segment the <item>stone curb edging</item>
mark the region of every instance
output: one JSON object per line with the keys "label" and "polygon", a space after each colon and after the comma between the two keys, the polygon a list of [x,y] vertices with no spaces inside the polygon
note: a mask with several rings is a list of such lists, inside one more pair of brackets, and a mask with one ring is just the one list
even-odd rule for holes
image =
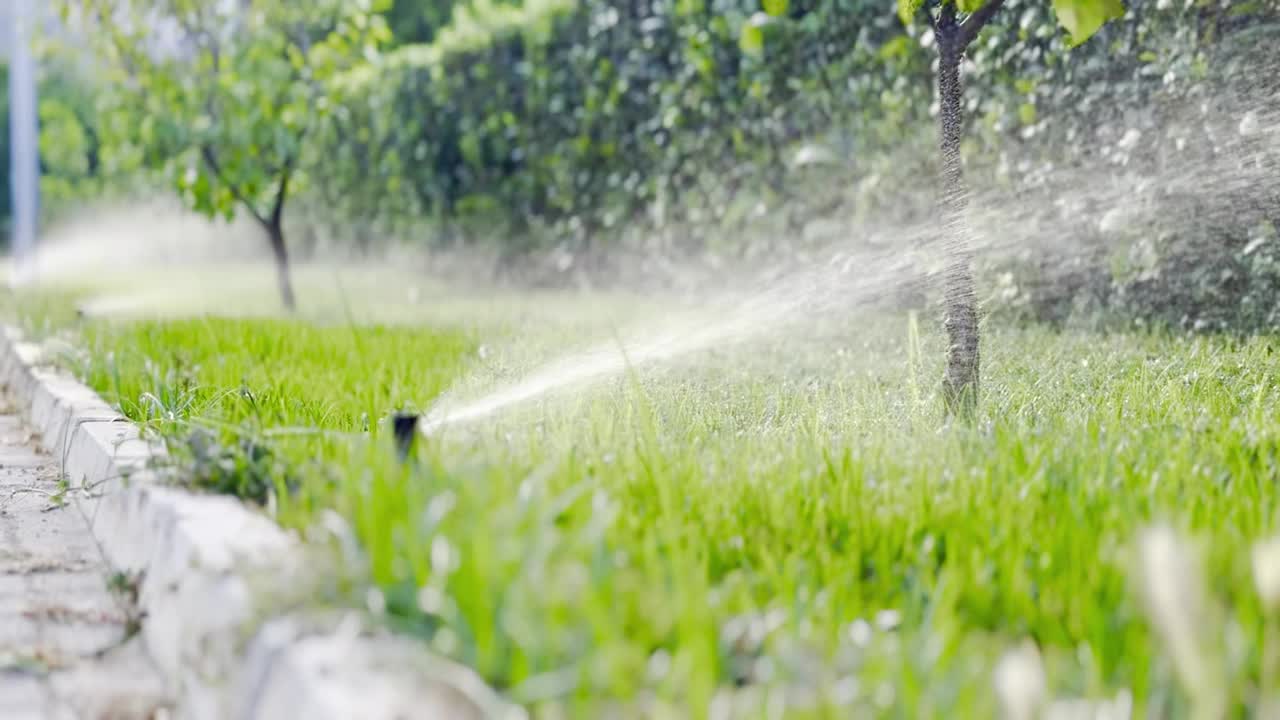
{"label": "stone curb edging", "polygon": [[502,700],[470,670],[431,655],[420,644],[383,634],[370,637],[354,614],[334,628],[315,629],[298,617],[280,617],[257,623],[264,608],[256,608],[249,578],[269,574],[287,582],[291,573],[305,572],[302,543],[266,517],[231,497],[199,494],[161,484],[149,465],[164,451],[144,440],[138,428],[115,411],[91,389],[41,362],[41,347],[23,341],[20,332],[8,327],[0,340],[0,381],[60,464],[71,492],[110,566],[118,571],[139,572],[138,603],[145,614],[141,627],[143,643],[177,703],[179,716],[196,720],[333,720],[522,717],[524,712]]}

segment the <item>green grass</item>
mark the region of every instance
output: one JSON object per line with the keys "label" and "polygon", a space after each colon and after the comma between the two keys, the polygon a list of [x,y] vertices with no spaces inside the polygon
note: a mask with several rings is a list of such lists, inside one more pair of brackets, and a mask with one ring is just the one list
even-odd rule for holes
{"label": "green grass", "polygon": [[[671,366],[635,368],[628,376],[513,410],[476,426],[448,428],[421,443],[414,464],[396,464],[381,420],[397,408],[423,409],[449,387],[513,378],[583,334],[570,323],[518,327],[458,317],[445,324],[384,326],[260,319],[90,321],[78,331],[79,366],[91,384],[130,415],[166,434],[190,458],[192,428],[204,428],[226,446],[230,474],[260,473],[283,523],[307,528],[321,509],[337,509],[359,540],[387,622],[477,669],[488,681],[545,717],[684,717],[735,707],[735,716],[842,717],[990,717],[996,712],[990,674],[999,656],[1028,637],[1041,646],[1053,695],[1105,698],[1131,690],[1142,715],[1188,717],[1192,707],[1135,591],[1134,540],[1152,522],[1170,522],[1199,548],[1212,602],[1191,630],[1241,713],[1256,713],[1262,688],[1276,685],[1262,670],[1267,615],[1252,588],[1250,547],[1276,531],[1280,412],[1274,341],[988,329],[983,409],[972,426],[947,426],[937,414],[938,339],[899,317],[791,336],[742,350],[722,349]],[[270,461],[257,464],[248,448],[265,447]]]}

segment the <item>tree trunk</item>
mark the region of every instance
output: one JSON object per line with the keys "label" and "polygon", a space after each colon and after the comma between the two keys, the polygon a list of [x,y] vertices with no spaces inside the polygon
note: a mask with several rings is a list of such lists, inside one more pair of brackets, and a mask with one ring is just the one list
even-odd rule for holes
{"label": "tree trunk", "polygon": [[942,167],[942,183],[940,205],[946,265],[943,278],[945,314],[944,325],[948,341],[943,391],[947,412],[952,415],[970,416],[976,408],[978,395],[980,363],[977,301],[971,264],[972,252],[966,215],[968,198],[961,161],[960,146],[962,130],[962,89],[960,66],[965,46],[954,24],[951,28],[939,27],[938,46],[939,137]]}
{"label": "tree trunk", "polygon": [[288,254],[282,223],[278,222],[268,223],[267,230],[268,236],[275,263],[278,287],[284,307],[290,312],[296,311],[296,301],[291,281]]}

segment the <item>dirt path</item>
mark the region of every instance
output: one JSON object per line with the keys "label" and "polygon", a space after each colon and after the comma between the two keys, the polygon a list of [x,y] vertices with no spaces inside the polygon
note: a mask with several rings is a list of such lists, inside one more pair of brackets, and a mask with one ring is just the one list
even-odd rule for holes
{"label": "dirt path", "polygon": [[81,512],[62,495],[57,463],[38,448],[37,440],[12,413],[0,413],[0,718],[7,720],[158,720],[169,716],[158,677],[136,638],[130,639],[131,611],[127,596],[128,581],[113,574],[102,559]]}

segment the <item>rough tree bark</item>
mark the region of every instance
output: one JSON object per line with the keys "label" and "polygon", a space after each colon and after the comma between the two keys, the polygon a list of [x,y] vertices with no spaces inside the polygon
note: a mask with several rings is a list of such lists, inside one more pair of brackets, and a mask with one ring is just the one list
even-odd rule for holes
{"label": "rough tree bark", "polygon": [[296,300],[291,281],[288,252],[283,222],[285,205],[289,195],[290,185],[294,164],[294,158],[288,160],[282,170],[270,213],[265,215],[259,209],[255,202],[241,187],[231,181],[224,171],[212,146],[206,145],[201,148],[201,155],[206,165],[221,184],[225,185],[235,199],[259,224],[265,231],[271,249],[276,270],[278,287],[283,305],[290,313],[296,309]]}
{"label": "rough tree bark", "polygon": [[276,268],[278,287],[283,305],[292,313],[296,308],[296,301],[291,280],[288,253],[283,224],[283,210],[288,196],[291,171],[291,166],[282,175],[270,216],[264,219],[263,224],[267,232]]}
{"label": "rough tree bark", "polygon": [[948,342],[943,388],[944,401],[949,415],[972,415],[977,405],[980,371],[980,354],[977,300],[972,265],[973,252],[967,219],[968,191],[964,178],[960,150],[960,145],[964,124],[962,114],[963,88],[960,67],[966,50],[981,29],[999,9],[1004,0],[992,0],[961,23],[958,19],[955,3],[944,0],[936,15],[930,14],[938,54],[939,144],[941,160],[941,183],[940,212],[946,264],[942,279],[945,310],[944,326]]}
{"label": "rough tree bark", "polygon": [[283,227],[277,224],[268,227],[267,231],[275,265],[277,277],[277,282],[282,302],[286,309],[291,312],[296,309],[296,300],[291,281],[288,252]]}

